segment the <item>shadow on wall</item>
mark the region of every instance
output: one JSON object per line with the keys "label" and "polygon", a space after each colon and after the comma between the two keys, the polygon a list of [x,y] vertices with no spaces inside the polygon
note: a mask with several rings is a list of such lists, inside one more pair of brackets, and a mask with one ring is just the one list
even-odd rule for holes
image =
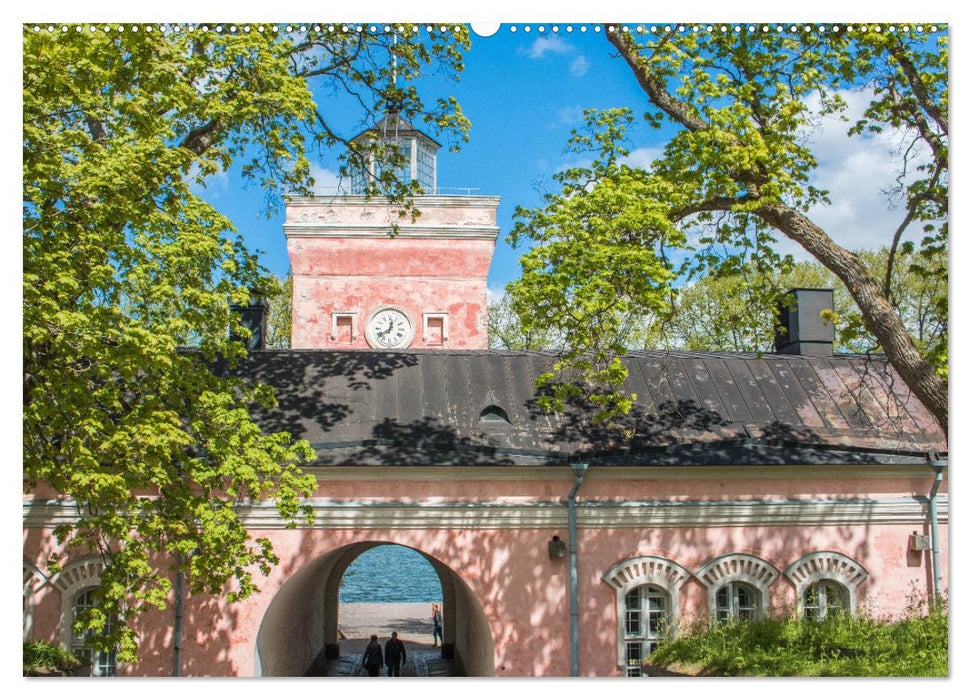
{"label": "shadow on wall", "polygon": [[[367,549],[383,544],[398,544],[384,541],[369,541],[351,544],[340,547],[305,564],[290,577],[274,597],[263,618],[256,640],[257,674],[264,676],[303,676],[321,659],[338,657],[339,586],[342,576],[350,564]],[[451,568],[425,553],[440,579],[443,599],[445,650],[452,650],[459,674],[470,676],[494,676],[494,647],[489,625],[481,605],[466,583]]]}

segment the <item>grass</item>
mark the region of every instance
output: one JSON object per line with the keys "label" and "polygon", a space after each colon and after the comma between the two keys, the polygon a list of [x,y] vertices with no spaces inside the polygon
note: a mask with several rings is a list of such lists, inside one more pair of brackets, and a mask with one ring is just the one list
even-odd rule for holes
{"label": "grass", "polygon": [[948,675],[948,621],[946,609],[923,612],[915,611],[902,620],[877,620],[867,617],[834,616],[819,622],[801,622],[790,619],[753,621],[720,624],[708,630],[698,629],[663,645],[650,658],[650,665],[706,676],[746,676],[931,677]]}
{"label": "grass", "polygon": [[37,675],[41,674],[52,675],[59,672],[67,673],[81,666],[83,662],[74,655],[60,646],[51,644],[45,641],[23,642],[23,675]]}

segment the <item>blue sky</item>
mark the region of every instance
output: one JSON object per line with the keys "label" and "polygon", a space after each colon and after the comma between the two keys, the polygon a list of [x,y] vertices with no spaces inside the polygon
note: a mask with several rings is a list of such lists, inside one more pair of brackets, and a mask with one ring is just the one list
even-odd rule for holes
{"label": "blue sky", "polygon": [[[500,195],[499,220],[500,232],[488,286],[495,291],[518,276],[518,252],[505,241],[516,205],[533,206],[540,204],[539,186],[551,184],[550,174],[577,157],[564,151],[572,128],[581,124],[582,109],[628,105],[636,109],[646,106],[645,99],[620,58],[611,57],[612,47],[594,25],[574,25],[571,33],[563,26],[555,33],[550,25],[532,25],[527,33],[521,24],[515,33],[506,24],[493,37],[474,36],[459,83],[431,78],[419,84],[423,100],[430,101],[449,94],[455,97],[472,123],[469,141],[455,154],[443,147],[438,156],[438,187],[476,188],[482,195]],[[213,178],[204,196],[230,218],[252,247],[265,251],[264,264],[277,275],[285,275],[289,266],[282,226],[282,212],[267,220],[259,216],[263,198],[254,188],[244,189],[236,171]],[[353,135],[363,115],[348,102],[328,100],[328,109],[347,136]],[[338,150],[312,157],[318,184],[327,184],[338,167]],[[645,143],[661,144],[644,126],[634,129]]]}
{"label": "blue sky", "polygon": [[[472,123],[469,142],[458,153],[438,152],[438,187],[475,188],[483,195],[498,195],[501,199],[498,215],[500,234],[488,280],[490,290],[496,294],[519,275],[518,259],[521,253],[506,242],[515,206],[538,206],[542,188],[552,186],[551,174],[579,157],[564,150],[572,128],[580,125],[583,110],[629,106],[638,117],[648,109],[648,102],[632,75],[596,25],[579,23],[502,25],[496,33],[487,37],[475,35],[458,83],[431,76],[418,84],[423,99],[429,102],[444,96],[454,96]],[[899,144],[892,134],[848,139],[845,123],[826,121],[812,137],[820,161],[815,184],[833,192],[833,205],[810,213],[840,244],[853,249],[877,247],[886,241],[901,217],[881,191],[890,188],[899,159],[893,152]],[[260,216],[264,197],[254,188],[244,189],[236,170],[212,179],[205,196],[234,222],[251,247],[264,251],[263,262],[275,275],[284,276],[289,268],[281,211],[268,220]],[[657,132],[638,122],[630,134],[631,160],[646,165],[672,133],[667,128]],[[319,96],[326,112],[347,137],[357,133],[364,115],[352,101]],[[339,152],[335,150],[311,157],[319,185],[334,184]],[[868,102],[867,94],[845,93],[851,114],[859,114]],[[801,259],[806,255],[783,240],[781,247]]]}

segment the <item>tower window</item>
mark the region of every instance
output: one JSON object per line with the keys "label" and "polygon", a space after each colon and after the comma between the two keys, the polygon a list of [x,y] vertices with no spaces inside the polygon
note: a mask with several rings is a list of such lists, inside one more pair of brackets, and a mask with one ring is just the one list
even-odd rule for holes
{"label": "tower window", "polygon": [[332,325],[331,340],[338,344],[348,344],[352,343],[356,340],[358,332],[357,325],[357,314],[350,312],[334,312],[332,315]]}
{"label": "tower window", "polygon": [[448,312],[436,312],[434,313],[423,313],[423,320],[422,339],[425,344],[432,346],[435,345],[444,345],[448,340],[449,331],[448,328]]}

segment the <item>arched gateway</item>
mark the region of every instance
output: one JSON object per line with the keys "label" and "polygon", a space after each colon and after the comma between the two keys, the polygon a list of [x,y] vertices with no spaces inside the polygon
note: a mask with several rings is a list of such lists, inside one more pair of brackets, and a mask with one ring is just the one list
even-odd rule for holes
{"label": "arched gateway", "polygon": [[[307,562],[283,584],[266,609],[255,642],[254,674],[264,676],[304,676],[324,660],[335,658],[340,654],[340,642],[338,633],[340,580],[350,564],[365,551],[379,545],[400,543],[384,541],[365,541],[338,547]],[[434,569],[441,583],[444,613],[444,656],[452,658],[459,673],[469,676],[494,676],[494,645],[491,631],[481,604],[475,594],[456,571],[434,557],[422,552]]]}
{"label": "arched gateway", "polygon": [[[114,669],[121,675],[169,675],[176,663],[183,675],[303,675],[320,657],[336,653],[339,577],[356,555],[379,543],[401,544],[425,553],[441,578],[445,608],[445,641],[460,674],[513,676],[640,675],[646,656],[676,620],[759,616],[786,609],[822,617],[829,609],[849,610],[866,599],[878,616],[901,613],[913,588],[934,592],[947,578],[947,498],[939,452],[947,449],[945,435],[884,359],[833,354],[833,327],[822,320],[833,304],[832,291],[797,290],[775,353],[634,352],[624,359],[636,408],[613,430],[591,423],[592,408],[579,402],[558,415],[546,415],[537,406],[537,379],[556,370],[553,352],[487,352],[487,277],[496,238],[498,198],[436,193],[435,144],[396,113],[361,137],[394,140],[427,193],[415,202],[422,216],[402,219],[396,207],[358,195],[289,199],[284,226],[293,276],[292,350],[263,350],[263,304],[243,315],[253,325],[252,354],[235,372],[273,387],[279,405],[256,411],[255,419],[268,432],[284,431],[311,444],[317,457],[305,469],[316,478],[313,525],[288,530],[271,502],[240,507],[250,535],[271,541],[280,564],[258,582],[261,591],[236,604],[223,596],[188,596],[181,656],[175,654],[173,613],[149,611],[138,620],[142,655],[138,665]],[[24,636],[60,640],[68,612],[83,604],[86,590],[59,588],[43,567],[57,548],[51,529],[75,521],[78,504],[40,492],[24,501]],[[828,574],[817,581],[805,562],[825,562]],[[581,490],[571,466],[589,464]],[[68,552],[67,568],[86,553]],[[677,571],[676,582],[659,571]]]}

